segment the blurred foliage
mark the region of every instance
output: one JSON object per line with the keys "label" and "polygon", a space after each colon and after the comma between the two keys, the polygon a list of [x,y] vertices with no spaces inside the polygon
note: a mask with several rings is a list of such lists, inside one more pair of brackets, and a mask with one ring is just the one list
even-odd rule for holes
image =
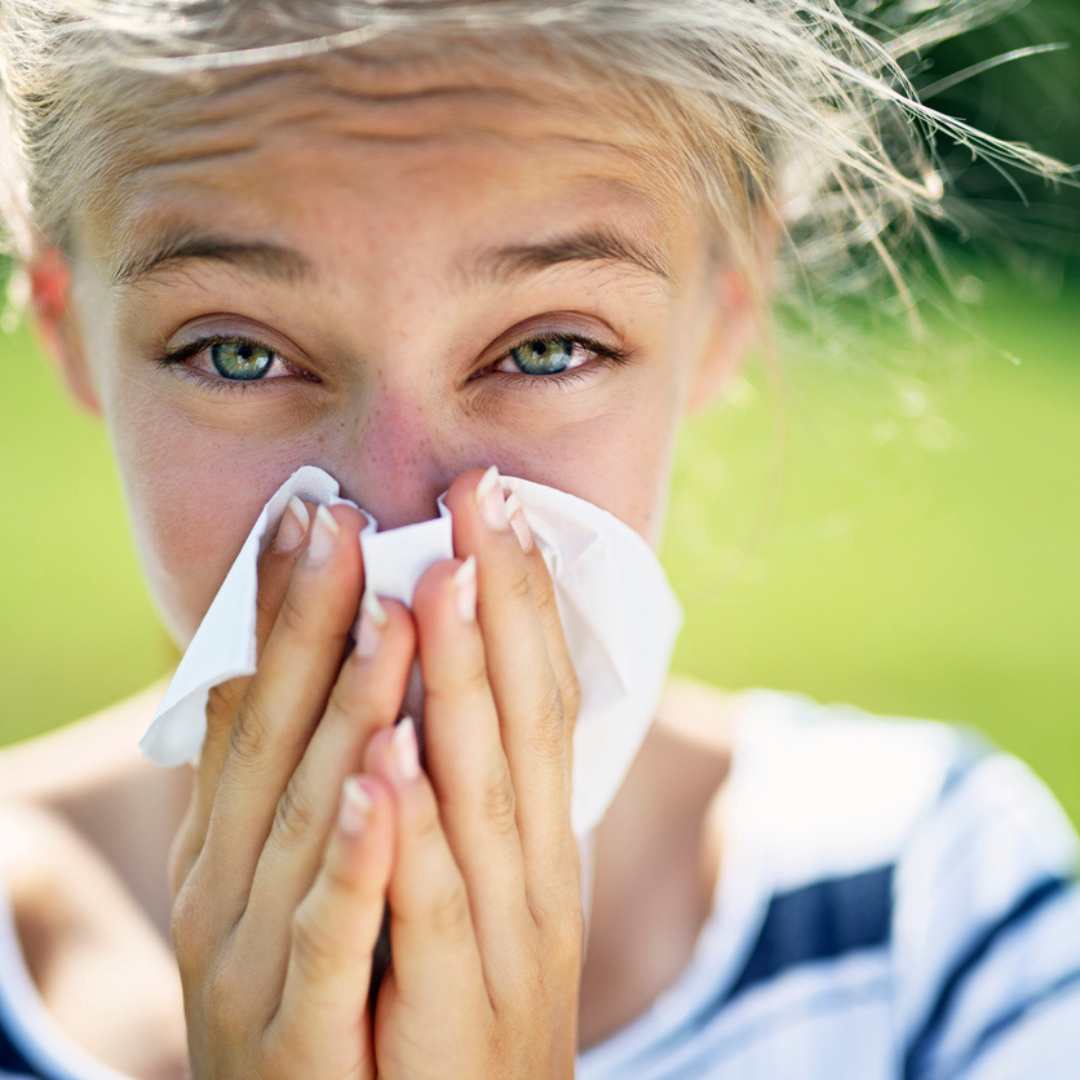
{"label": "blurred foliage", "polygon": [[[1075,0],[1030,0],[1016,13],[934,47],[909,71],[926,104],[1002,138],[1025,143],[1074,167],[1080,163],[1080,4]],[[973,160],[969,152],[943,138],[937,145],[952,192],[945,205],[951,216],[969,223],[960,233],[946,226],[941,234],[949,243],[973,246],[996,261],[1005,261],[1013,271],[1052,277],[1080,272],[1080,171],[1068,182],[1057,186],[1013,170],[1001,171],[987,160]],[[902,0],[898,7],[930,6]],[[1048,46],[1062,46],[1052,53],[1034,51]]]}

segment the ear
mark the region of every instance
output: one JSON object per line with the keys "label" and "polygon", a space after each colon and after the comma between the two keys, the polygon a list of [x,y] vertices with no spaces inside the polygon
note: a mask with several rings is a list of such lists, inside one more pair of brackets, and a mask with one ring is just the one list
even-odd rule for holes
{"label": "ear", "polygon": [[760,327],[760,304],[756,303],[744,274],[734,270],[725,270],[716,272],[711,287],[711,322],[708,334],[699,356],[686,401],[687,415],[699,413],[715,402],[742,365],[748,349]]}
{"label": "ear", "polygon": [[57,248],[47,247],[35,254],[26,268],[29,279],[32,322],[42,349],[62,379],[70,395],[79,407],[92,415],[100,417],[102,410],[90,367],[72,296],[72,276],[69,262]]}
{"label": "ear", "polygon": [[752,265],[744,268],[717,266],[709,277],[707,301],[710,307],[710,324],[688,392],[685,411],[690,415],[700,412],[715,402],[741,367],[749,349],[762,334],[768,317],[768,301],[771,295],[773,262],[780,230],[775,216],[759,210],[756,237],[757,242]]}

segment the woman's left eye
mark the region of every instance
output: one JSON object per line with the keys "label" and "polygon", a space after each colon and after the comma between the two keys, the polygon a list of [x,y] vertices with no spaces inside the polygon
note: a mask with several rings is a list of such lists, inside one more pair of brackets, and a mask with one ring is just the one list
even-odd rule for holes
{"label": "woman's left eye", "polygon": [[[498,375],[535,383],[563,383],[588,376],[577,369],[628,363],[629,353],[579,335],[560,335],[554,334],[529,339],[513,347],[488,370]],[[590,362],[590,354],[596,358]]]}

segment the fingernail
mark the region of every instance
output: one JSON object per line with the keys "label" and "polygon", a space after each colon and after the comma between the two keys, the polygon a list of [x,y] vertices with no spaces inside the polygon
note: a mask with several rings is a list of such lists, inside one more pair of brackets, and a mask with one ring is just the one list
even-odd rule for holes
{"label": "fingernail", "polygon": [[358,835],[363,830],[373,805],[373,801],[365,786],[363,779],[354,775],[347,776],[343,784],[339,813],[339,825],[342,831],[353,836]]}
{"label": "fingernail", "polygon": [[395,725],[391,741],[395,770],[402,781],[409,782],[415,779],[419,774],[419,755],[414,722],[411,717],[405,716]]}
{"label": "fingernail", "polygon": [[320,504],[316,512],[311,537],[306,553],[306,558],[309,565],[314,566],[320,566],[328,560],[333,550],[336,536],[339,531],[339,525],[324,505]]}
{"label": "fingernail", "polygon": [[294,495],[290,499],[280,521],[272,543],[272,550],[279,553],[285,553],[293,550],[302,542],[311,519],[303,502]]}
{"label": "fingernail", "polygon": [[471,554],[457,569],[451,577],[455,595],[455,603],[457,612],[462,621],[471,622],[475,619],[477,596],[476,571],[476,557]]}
{"label": "fingernail", "polygon": [[389,619],[375,592],[365,589],[361,604],[361,613],[356,632],[356,651],[361,657],[368,658],[375,654],[382,636],[382,628]]}
{"label": "fingernail", "polygon": [[504,496],[497,467],[492,464],[484,474],[476,487],[476,498],[483,518],[488,527],[497,531],[504,531],[509,525]]}
{"label": "fingernail", "polygon": [[533,536],[522,506],[516,492],[512,492],[506,499],[506,512],[511,526],[523,552],[529,552],[533,545]]}

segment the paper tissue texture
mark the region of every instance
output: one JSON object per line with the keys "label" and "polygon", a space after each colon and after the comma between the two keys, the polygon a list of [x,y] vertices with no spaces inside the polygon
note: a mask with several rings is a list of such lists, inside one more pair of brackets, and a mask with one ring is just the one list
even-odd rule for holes
{"label": "paper tissue texture", "polygon": [[[611,802],[645,736],[661,694],[684,613],[653,550],[640,535],[608,511],[569,493],[521,478],[501,476],[505,491],[516,491],[552,577],[569,654],[579,678],[582,700],[575,730],[571,813],[573,830],[579,838],[595,827]],[[157,713],[138,745],[154,763],[169,767],[197,759],[206,731],[205,709],[210,688],[226,680],[255,673],[257,562],[292,494],[309,501],[356,504],[339,496],[339,483],[320,467],[302,466],[291,475],[265,505],[182,658]],[[375,516],[360,506],[370,521],[360,535],[366,583],[377,594],[410,604],[416,583],[432,562],[452,557],[452,516],[442,493],[436,502],[439,517],[380,533]],[[410,689],[403,707],[417,722],[422,744],[423,712],[418,663],[414,663]]]}

